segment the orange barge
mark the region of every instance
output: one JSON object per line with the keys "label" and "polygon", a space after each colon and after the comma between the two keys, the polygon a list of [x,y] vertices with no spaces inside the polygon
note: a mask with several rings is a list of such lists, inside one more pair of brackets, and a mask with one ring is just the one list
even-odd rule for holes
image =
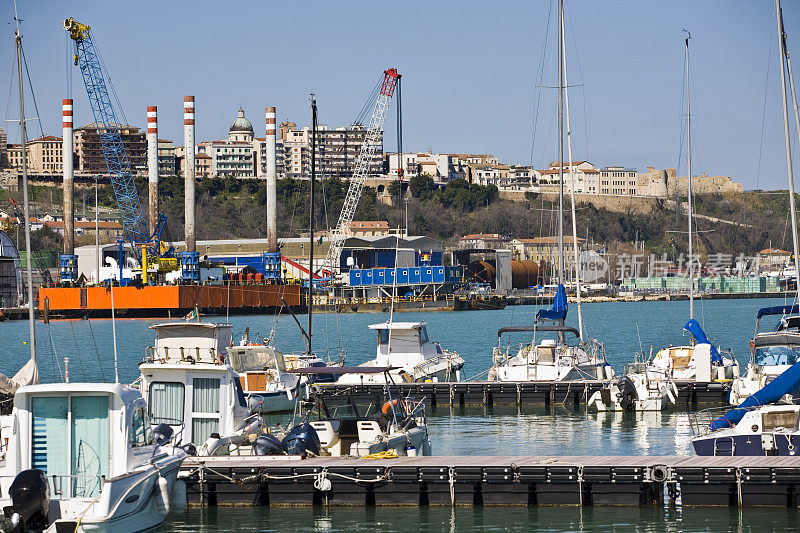
{"label": "orange barge", "polygon": [[[298,310],[304,309],[304,298],[299,285],[175,285],[171,286],[114,287],[114,309],[117,316],[140,317],[179,317],[198,307],[202,313],[225,313],[228,308],[232,314],[257,314],[277,312],[281,307],[288,305]],[[38,292],[39,310],[41,316],[62,318],[83,317],[97,318],[111,316],[111,292],[109,287],[41,287]]]}

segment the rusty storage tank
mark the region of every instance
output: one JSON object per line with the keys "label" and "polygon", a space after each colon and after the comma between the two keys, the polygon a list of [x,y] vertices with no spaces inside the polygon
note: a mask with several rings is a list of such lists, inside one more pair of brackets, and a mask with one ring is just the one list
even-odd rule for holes
{"label": "rusty storage tank", "polygon": [[[540,271],[539,266],[536,262],[529,260],[511,260],[512,287],[518,289],[524,289],[538,284]],[[496,278],[496,267],[494,261],[474,261],[466,267],[467,276],[474,282],[479,283],[488,283],[494,286]]]}
{"label": "rusty storage tank", "polygon": [[512,287],[516,289],[522,289],[537,285],[539,282],[539,266],[536,262],[529,260],[512,260],[511,264],[512,276]]}
{"label": "rusty storage tank", "polygon": [[496,277],[496,269],[493,261],[482,261],[474,261],[466,266],[466,277],[477,283],[488,283],[494,286]]}

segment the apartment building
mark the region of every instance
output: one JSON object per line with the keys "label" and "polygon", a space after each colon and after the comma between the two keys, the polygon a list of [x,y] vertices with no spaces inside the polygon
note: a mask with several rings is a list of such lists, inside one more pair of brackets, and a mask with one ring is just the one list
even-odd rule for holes
{"label": "apartment building", "polygon": [[7,146],[7,134],[1,126],[0,129],[0,168],[8,167],[7,154],[6,156]]}
{"label": "apartment building", "polygon": [[[97,122],[85,126],[77,128],[73,131],[75,156],[77,163],[76,170],[82,173],[91,174],[109,174],[100,141]],[[147,176],[147,151],[146,134],[137,127],[121,124],[119,126],[121,137],[132,172],[136,175]]]}
{"label": "apartment building", "polygon": [[600,183],[599,194],[624,195],[632,196],[635,195],[640,195],[638,172],[634,169],[626,168],[618,166],[609,166],[599,171],[600,179]]}
{"label": "apartment building", "polygon": [[176,148],[171,140],[158,139],[157,143],[158,155],[158,170],[160,176],[172,176],[178,174],[178,169],[176,163]]}
{"label": "apartment building", "polygon": [[464,169],[464,165],[456,156],[449,154],[436,154],[429,152],[419,153],[389,153],[384,156],[384,173],[390,176],[395,177],[399,175],[398,171],[402,168],[404,179],[422,175],[433,177],[435,183],[444,184],[455,179],[466,179],[467,174]]}
{"label": "apartment building", "polygon": [[[63,169],[63,158],[62,141],[61,137],[47,136],[28,141],[26,145],[27,149],[27,168],[30,173],[61,173]],[[4,152],[8,169],[21,169],[22,154],[21,145],[17,144],[6,145]]]}

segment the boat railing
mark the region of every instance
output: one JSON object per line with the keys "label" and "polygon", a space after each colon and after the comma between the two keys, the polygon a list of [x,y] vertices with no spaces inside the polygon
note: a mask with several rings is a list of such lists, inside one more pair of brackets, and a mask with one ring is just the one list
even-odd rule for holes
{"label": "boat railing", "polygon": [[160,350],[150,346],[145,349],[145,355],[144,362],[149,363],[157,362],[161,363],[165,363],[171,360],[173,361],[188,362],[192,363],[201,362],[217,364],[222,364],[224,357],[220,351],[214,348],[187,347],[180,347],[174,348],[164,347]]}
{"label": "boat railing", "polygon": [[444,349],[442,354],[425,360],[414,367],[415,376],[420,373],[427,374],[435,367],[444,363],[447,367],[449,369],[455,366],[459,366],[463,361],[459,354],[455,352]]}
{"label": "boat railing", "polygon": [[[757,405],[758,406],[742,407],[730,406],[714,407],[695,412],[689,414],[690,425],[694,436],[702,436],[707,435],[713,432],[712,427],[712,423],[720,419],[725,419],[726,415],[733,411],[748,412],[758,409],[763,406]],[[732,428],[735,424],[730,423]]]}

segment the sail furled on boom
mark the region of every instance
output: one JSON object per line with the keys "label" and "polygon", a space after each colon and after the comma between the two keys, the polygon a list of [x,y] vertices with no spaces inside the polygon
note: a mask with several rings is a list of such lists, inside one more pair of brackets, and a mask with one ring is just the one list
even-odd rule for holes
{"label": "sail furled on boom", "polygon": [[712,362],[722,362],[722,357],[715,346],[708,339],[705,333],[698,322],[694,319],[690,319],[686,324],[683,329],[691,334],[698,344],[708,344],[712,347],[710,348]]}
{"label": "sail furled on boom", "polygon": [[536,315],[536,320],[564,320],[566,317],[568,307],[567,302],[566,290],[563,284],[559,284],[557,289],[552,308],[548,310],[543,309],[538,311]]}
{"label": "sail furled on boom", "polygon": [[738,407],[733,409],[715,420],[710,425],[710,429],[713,431],[730,427],[738,423],[744,416],[749,408],[751,408],[774,403],[781,399],[785,394],[791,394],[800,387],[800,363],[795,363],[772,381],[755,393],[744,400]]}

